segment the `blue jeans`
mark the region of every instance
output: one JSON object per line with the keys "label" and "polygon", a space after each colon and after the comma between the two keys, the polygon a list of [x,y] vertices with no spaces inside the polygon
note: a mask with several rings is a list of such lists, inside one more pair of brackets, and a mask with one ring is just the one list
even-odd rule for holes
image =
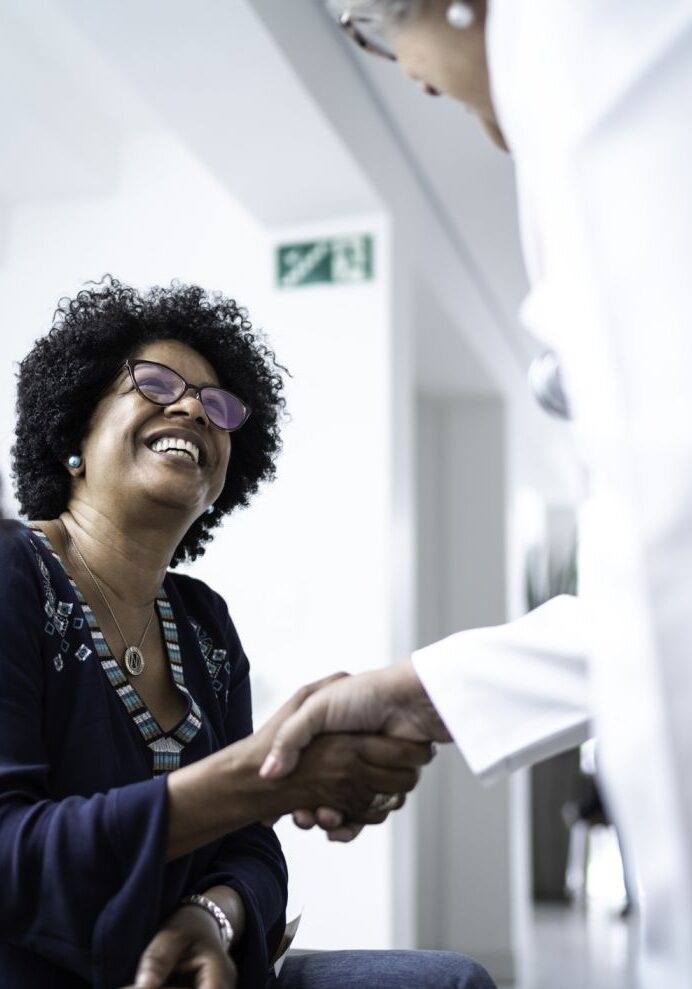
{"label": "blue jeans", "polygon": [[494,983],[483,967],[464,955],[446,951],[401,951],[397,950],[381,951],[366,950],[360,951],[288,952],[277,983],[277,989],[495,989]]}

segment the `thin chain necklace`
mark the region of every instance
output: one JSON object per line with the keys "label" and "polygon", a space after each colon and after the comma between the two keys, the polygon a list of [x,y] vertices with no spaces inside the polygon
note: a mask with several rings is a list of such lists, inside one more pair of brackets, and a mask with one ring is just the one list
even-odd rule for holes
{"label": "thin chain necklace", "polygon": [[91,578],[115,624],[125,647],[123,658],[126,669],[133,676],[138,676],[144,671],[146,663],[142,651],[142,647],[151,626],[155,613],[155,604],[151,606],[152,610],[138,645],[129,645],[100,581],[92,571],[74,539],[69,533],[62,519],[60,521],[68,550],[71,546],[79,560]]}

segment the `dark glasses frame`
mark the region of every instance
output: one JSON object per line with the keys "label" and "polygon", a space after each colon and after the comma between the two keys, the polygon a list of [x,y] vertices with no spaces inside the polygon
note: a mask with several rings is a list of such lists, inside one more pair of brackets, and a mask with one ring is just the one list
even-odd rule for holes
{"label": "dark glasses frame", "polygon": [[[204,409],[206,415],[212,425],[219,430],[227,432],[234,432],[241,428],[247,421],[252,411],[248,405],[230,391],[212,383],[194,384],[188,382],[176,371],[163,363],[142,359],[127,359],[122,366],[121,370],[127,369],[131,381],[138,394],[147,401],[163,407],[173,404],[181,399],[187,392],[191,390]],[[178,378],[181,384],[181,389],[178,396],[170,401],[162,402],[151,397],[143,392],[135,377],[135,368],[139,365],[145,365],[159,367]],[[204,391],[211,388],[216,392],[222,392],[232,397],[242,408],[244,413],[241,421],[238,425],[231,428],[218,425],[214,420],[204,402]]]}
{"label": "dark glasses frame", "polygon": [[377,24],[376,19],[365,16],[353,16],[347,8],[340,15],[338,21],[339,25],[350,38],[365,51],[376,56],[395,62],[397,61],[396,55],[388,49],[367,37],[359,28],[358,24]]}

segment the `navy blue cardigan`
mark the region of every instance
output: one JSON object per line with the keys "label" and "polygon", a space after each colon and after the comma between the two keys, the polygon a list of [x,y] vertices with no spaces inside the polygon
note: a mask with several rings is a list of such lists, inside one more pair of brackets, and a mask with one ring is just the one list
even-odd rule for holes
{"label": "navy blue cardigan", "polygon": [[[287,878],[285,862],[273,831],[256,823],[166,864],[167,794],[165,774],[153,777],[153,754],[106,673],[74,586],[60,563],[38,534],[17,522],[0,522],[0,988],[5,989],[80,989],[114,989],[132,982],[140,953],[183,896],[225,883],[239,892],[247,909],[247,929],[237,956],[242,986],[253,989],[273,984],[268,964],[284,930]],[[164,583],[177,631],[184,684],[200,713],[201,724],[180,751],[180,765],[191,763],[252,732],[249,665],[223,599],[199,580],[169,572]]]}

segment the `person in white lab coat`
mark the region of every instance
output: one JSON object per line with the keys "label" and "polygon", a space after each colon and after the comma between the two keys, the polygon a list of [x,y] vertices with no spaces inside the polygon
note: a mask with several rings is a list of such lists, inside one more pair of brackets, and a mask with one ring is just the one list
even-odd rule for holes
{"label": "person in white lab coat", "polygon": [[486,777],[533,762],[587,738],[594,717],[607,798],[637,869],[643,898],[641,985],[649,989],[688,989],[692,984],[692,541],[692,6],[688,0],[500,0],[461,3],[442,0],[359,0],[342,24],[363,47],[378,47],[369,31],[380,24],[401,66],[428,90],[455,96],[469,104],[498,145],[510,148],[516,167],[523,245],[532,288],[522,310],[523,321],[560,356],[578,444],[589,475],[589,495],[581,516],[580,598],[558,598],[518,621],[498,628],[466,631],[420,651],[403,664],[337,681],[314,696],[280,729],[264,771],[267,775],[288,773],[313,734],[336,729],[378,729],[445,741],[451,734],[476,774]]}

